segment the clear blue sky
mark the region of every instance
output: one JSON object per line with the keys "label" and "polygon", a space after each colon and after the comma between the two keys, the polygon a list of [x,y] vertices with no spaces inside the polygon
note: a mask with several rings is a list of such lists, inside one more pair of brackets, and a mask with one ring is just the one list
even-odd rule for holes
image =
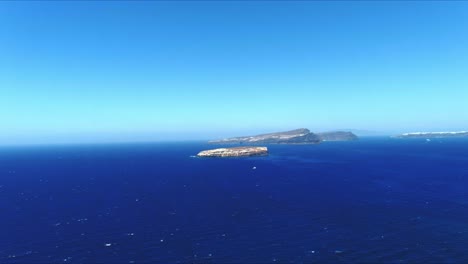
{"label": "clear blue sky", "polygon": [[185,139],[219,137],[302,127],[317,131],[350,128],[390,132],[432,130],[468,130],[468,2],[366,2],[320,2],[310,1],[290,2],[268,1],[248,2],[155,2],[151,1],[131,2],[86,1],[70,2],[13,2],[0,2],[0,143],[24,143]]}

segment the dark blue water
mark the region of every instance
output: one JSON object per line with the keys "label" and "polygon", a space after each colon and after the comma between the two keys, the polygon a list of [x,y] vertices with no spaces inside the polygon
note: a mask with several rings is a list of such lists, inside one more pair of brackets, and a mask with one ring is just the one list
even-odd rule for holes
{"label": "dark blue water", "polygon": [[363,139],[356,142],[331,142],[318,145],[269,146],[271,155],[267,157],[246,158],[206,159],[189,157],[201,150],[213,147],[202,143],[175,143],[104,145],[14,147],[0,149],[0,263],[97,262],[101,263],[178,262],[208,263],[313,262],[468,262],[468,140],[454,139],[439,140]]}

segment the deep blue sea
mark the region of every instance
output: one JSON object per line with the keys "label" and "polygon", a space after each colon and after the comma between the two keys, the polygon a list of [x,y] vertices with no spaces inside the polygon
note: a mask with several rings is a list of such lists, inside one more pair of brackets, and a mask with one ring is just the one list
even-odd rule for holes
{"label": "deep blue sea", "polygon": [[429,142],[424,139],[365,138],[354,142],[327,142],[317,145],[269,145],[270,155],[266,157],[238,158],[191,158],[202,149],[218,147],[200,142],[14,147],[0,147],[0,263],[139,263],[148,262],[171,263],[267,263],[356,262],[417,263],[468,262],[468,139],[434,139]]}

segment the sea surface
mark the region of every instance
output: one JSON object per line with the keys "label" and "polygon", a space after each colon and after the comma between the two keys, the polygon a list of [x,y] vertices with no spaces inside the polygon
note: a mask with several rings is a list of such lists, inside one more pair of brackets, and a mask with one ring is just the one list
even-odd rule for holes
{"label": "sea surface", "polygon": [[0,263],[141,263],[148,262],[171,263],[306,263],[320,262],[397,263],[468,263],[468,139],[414,139],[364,138],[354,142],[327,142],[317,145],[269,145],[270,155],[265,157],[241,158],[193,158],[200,150],[217,147],[200,142],[0,147]]}

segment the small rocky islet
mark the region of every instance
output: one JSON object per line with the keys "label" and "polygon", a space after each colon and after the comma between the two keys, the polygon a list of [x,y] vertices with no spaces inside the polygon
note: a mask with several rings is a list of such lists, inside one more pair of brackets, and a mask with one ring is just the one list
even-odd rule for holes
{"label": "small rocky islet", "polygon": [[210,150],[206,150],[202,151],[197,154],[198,157],[244,157],[257,156],[268,155],[268,151],[267,147],[254,147],[244,146],[242,147],[220,148]]}

